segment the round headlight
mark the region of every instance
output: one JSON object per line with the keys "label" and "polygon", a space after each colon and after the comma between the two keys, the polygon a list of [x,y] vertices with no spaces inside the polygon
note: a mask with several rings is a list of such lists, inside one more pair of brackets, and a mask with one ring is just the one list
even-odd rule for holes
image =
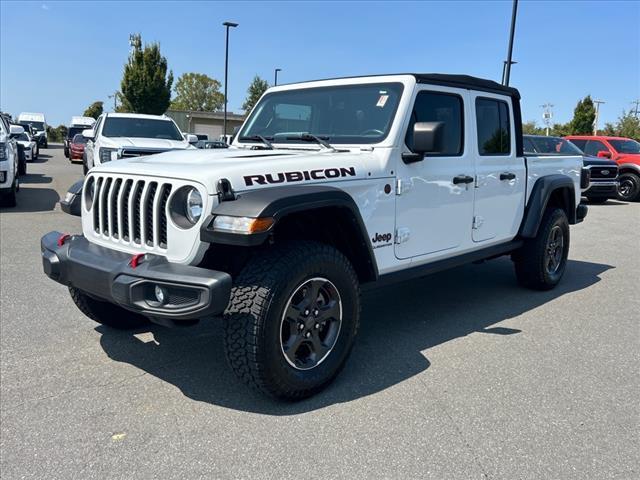
{"label": "round headlight", "polygon": [[203,203],[201,195],[197,189],[191,188],[188,193],[186,199],[186,215],[189,221],[194,224],[199,220],[202,214],[203,208]]}

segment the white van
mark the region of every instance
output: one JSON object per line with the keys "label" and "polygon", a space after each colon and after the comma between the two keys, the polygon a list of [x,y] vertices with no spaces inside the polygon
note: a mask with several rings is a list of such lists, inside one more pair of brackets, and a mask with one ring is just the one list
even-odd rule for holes
{"label": "white van", "polygon": [[47,125],[44,113],[37,113],[23,112],[19,114],[17,121],[20,124],[26,124],[31,126],[34,131],[34,138],[40,147],[48,148]]}
{"label": "white van", "polygon": [[64,153],[65,157],[69,158],[70,144],[76,134],[81,134],[83,130],[92,128],[96,122],[95,118],[83,116],[72,116],[71,121],[69,125],[67,130],[67,134],[64,139]]}

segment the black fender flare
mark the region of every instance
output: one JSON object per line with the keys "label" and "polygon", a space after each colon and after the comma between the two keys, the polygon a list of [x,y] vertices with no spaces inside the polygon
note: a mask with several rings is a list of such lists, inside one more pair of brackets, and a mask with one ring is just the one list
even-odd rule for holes
{"label": "black fender flare", "polygon": [[[337,207],[346,210],[354,223],[360,238],[352,239],[358,242],[358,247],[366,249],[367,261],[370,267],[372,278],[378,278],[378,271],[371,243],[368,239],[368,234],[357,205],[352,197],[345,191],[334,187],[318,185],[298,185],[257,189],[238,193],[235,200],[225,201],[219,203],[205,220],[200,232],[200,237],[203,242],[242,246],[258,246],[263,244],[269,237],[280,221],[291,214],[329,207]],[[255,218],[270,217],[276,220],[268,232],[247,235],[213,231],[212,225],[214,217],[219,215]]]}
{"label": "black fender flare", "polygon": [[543,216],[550,198],[555,191],[562,190],[562,197],[570,225],[577,223],[576,214],[575,187],[573,180],[569,176],[558,174],[554,174],[541,177],[535,182],[527,204],[525,208],[523,220],[520,227],[519,236],[525,238],[534,238],[537,234]]}

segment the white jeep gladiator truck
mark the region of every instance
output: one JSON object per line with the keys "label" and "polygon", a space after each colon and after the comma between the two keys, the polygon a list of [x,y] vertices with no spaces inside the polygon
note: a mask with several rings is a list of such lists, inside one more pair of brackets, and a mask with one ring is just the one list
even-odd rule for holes
{"label": "white jeep gladiator truck", "polygon": [[69,287],[72,299],[83,313],[100,323],[119,328],[135,327],[148,320],[167,325],[186,324],[223,314],[226,355],[234,372],[251,386],[278,398],[300,399],[318,392],[336,376],[346,361],[360,326],[360,287],[418,277],[464,263],[511,255],[519,283],[534,289],[552,289],[565,272],[569,247],[569,225],[582,221],[588,208],[579,204],[582,163],[581,156],[524,157],[518,90],[486,80],[461,75],[403,74],[325,80],[273,87],[263,95],[228,149],[176,151],[106,163],[90,171],[81,194],[82,236],[51,231],[40,241],[44,270],[49,277]]}

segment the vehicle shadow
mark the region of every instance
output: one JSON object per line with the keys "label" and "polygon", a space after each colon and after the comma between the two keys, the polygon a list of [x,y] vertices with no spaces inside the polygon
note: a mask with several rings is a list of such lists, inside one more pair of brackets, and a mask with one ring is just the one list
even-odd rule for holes
{"label": "vehicle shadow", "polygon": [[476,333],[496,335],[508,342],[508,336],[520,333],[521,329],[494,325],[517,316],[571,292],[582,290],[600,281],[600,275],[614,266],[570,260],[563,282],[554,291],[534,292],[516,286],[511,260],[503,258],[480,265],[468,265],[420,279],[366,292],[363,296],[363,315],[359,338],[346,367],[333,384],[315,397],[296,403],[278,402],[250,390],[233,375],[226,363],[223,351],[222,326],[220,321],[205,322],[190,328],[170,329],[154,325],[134,333],[117,331],[101,326],[96,329],[101,334],[100,345],[111,359],[128,363],[177,387],[189,398],[233,409],[272,415],[294,415],[373,394],[404,381],[429,368],[428,351],[432,347]]}
{"label": "vehicle shadow", "polygon": [[[61,198],[56,190],[49,188],[32,188],[21,185],[20,190],[17,194],[17,207],[8,208],[0,205],[0,211],[4,213],[27,213],[52,211]],[[52,181],[48,176],[43,178],[49,178],[49,181],[31,182],[29,183],[49,183]]]}

